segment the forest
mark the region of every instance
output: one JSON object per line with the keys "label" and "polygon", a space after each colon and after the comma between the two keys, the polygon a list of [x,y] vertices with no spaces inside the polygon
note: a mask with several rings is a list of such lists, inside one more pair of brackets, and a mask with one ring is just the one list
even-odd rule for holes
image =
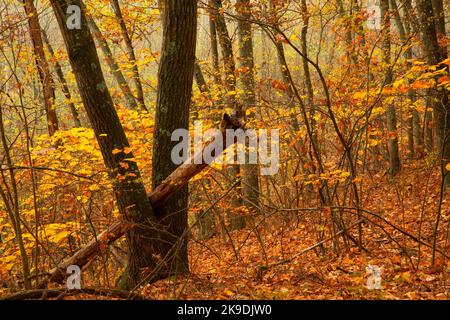
{"label": "forest", "polygon": [[120,300],[135,299],[158,300],[445,300],[450,299],[450,0],[0,0],[0,300]]}

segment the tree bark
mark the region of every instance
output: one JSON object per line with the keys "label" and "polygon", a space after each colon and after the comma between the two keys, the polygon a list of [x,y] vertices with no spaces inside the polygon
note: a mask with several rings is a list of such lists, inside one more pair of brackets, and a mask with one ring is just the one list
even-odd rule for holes
{"label": "tree bark", "polygon": [[[244,122],[245,116],[245,111],[242,104],[237,102],[236,93],[236,70],[235,59],[232,46],[232,42],[228,32],[224,14],[222,13],[223,7],[222,0],[211,0],[214,6],[215,12],[214,18],[223,60],[225,81],[224,82],[227,93],[224,99],[225,104],[233,108],[232,115]],[[238,183],[236,187],[236,192],[231,201],[231,207],[228,211],[228,216],[232,230],[239,230],[245,228],[245,219],[240,213],[234,212],[243,205],[242,196],[242,184]],[[229,165],[228,173],[233,177],[239,177],[241,174],[241,167],[236,164]]]}
{"label": "tree bark", "polygon": [[78,112],[75,105],[72,101],[72,97],[60,63],[56,60],[55,55],[53,48],[50,43],[45,30],[42,29],[42,37],[48,51],[54,60],[54,67],[60,83],[62,88],[62,91],[67,100],[69,109],[71,112],[75,127],[82,127]]}
{"label": "tree bark", "polygon": [[304,80],[306,88],[307,98],[308,103],[311,126],[313,143],[317,145],[318,149],[320,147],[317,136],[317,124],[315,119],[315,115],[314,94],[308,60],[306,59],[308,56],[307,37],[309,25],[309,15],[306,0],[302,0],[301,5],[303,17],[303,24],[301,34],[301,46],[304,56],[302,58],[302,62],[304,74]]}
{"label": "tree bark", "polygon": [[223,9],[222,4],[222,0],[211,0],[214,7],[214,14],[213,19],[214,19],[221,50],[222,57],[223,61],[225,81],[224,80],[225,87],[228,93],[226,97],[225,101],[228,105],[233,106],[236,101],[236,92],[235,63],[233,51],[232,44],[228,31],[227,26],[224,15],[221,11]]}
{"label": "tree bark", "polygon": [[38,14],[35,6],[33,0],[23,0],[25,12],[26,11],[30,35],[33,45],[35,60],[43,90],[44,101],[47,120],[48,133],[52,137],[58,129],[58,120],[54,104],[55,100],[54,83],[50,71],[47,60],[45,56],[43,41],[41,35],[41,28],[39,23]]}
{"label": "tree bark", "polygon": [[[139,270],[144,267],[154,267],[158,262],[154,255],[159,252],[154,243],[142,240],[157,237],[159,228],[137,165],[132,159],[134,154],[129,150],[129,144],[118,116],[104,78],[94,42],[88,26],[83,4],[80,0],[52,0],[51,3],[57,19],[68,52],[68,56],[76,79],[84,106],[94,131],[106,166],[113,181],[113,188],[118,208],[124,220],[137,226],[127,232],[127,240],[129,248],[129,263],[126,269],[127,278],[122,278],[128,284],[135,285],[139,280]],[[69,5],[77,5],[81,10],[81,28],[69,30],[66,24],[66,13]],[[122,152],[112,152],[118,150]]]}
{"label": "tree bark", "polygon": [[[298,132],[300,126],[296,117],[294,114],[295,112],[295,108],[294,104],[295,96],[294,90],[290,82],[290,78],[289,73],[287,69],[287,64],[284,47],[282,41],[276,41],[275,46],[277,50],[277,56],[279,64],[281,75],[283,82],[287,87],[288,108],[291,113],[290,117],[292,122],[293,129]],[[275,5],[274,0],[270,0],[269,4],[270,6],[273,23],[274,27],[278,29],[279,27],[279,20]],[[278,32],[274,32],[275,38],[276,40],[279,35]]]}
{"label": "tree bark", "polygon": [[[445,12],[443,2],[443,0],[432,0],[433,11],[435,20],[436,31],[437,33],[438,41],[441,39],[445,39],[446,35],[446,31]],[[447,57],[448,53],[447,46],[443,45],[441,48],[442,57]]]}
{"label": "tree bark", "polygon": [[[401,40],[405,43],[408,41],[408,37],[411,36],[411,29],[407,20],[403,23],[398,6],[397,5],[396,0],[390,0],[390,6],[392,9],[395,22]],[[415,153],[415,135],[414,128],[415,124],[414,122],[418,117],[418,113],[416,109],[411,110],[407,123],[408,123],[407,133],[408,131],[408,152],[409,150],[408,158],[413,160]],[[413,56],[412,47],[408,46],[404,54],[404,58],[406,61],[408,69],[412,67],[412,60]],[[412,106],[416,100],[416,94],[413,89],[409,89],[407,95],[409,101]]]}
{"label": "tree bark", "polygon": [[[430,89],[430,104],[433,109],[437,151],[441,154],[441,159],[442,171],[446,172],[445,166],[450,162],[450,102],[447,91],[443,88]],[[439,68],[448,67],[440,64],[446,57],[443,54],[443,50],[439,45],[437,32],[438,28],[436,27],[432,2],[424,0],[417,0],[417,10],[419,14],[422,36],[422,40],[427,63],[431,66],[438,66]],[[446,174],[445,186],[450,186],[450,175]]]}
{"label": "tree bark", "polygon": [[[158,76],[158,89],[155,130],[153,144],[152,181],[154,189],[161,184],[177,167],[171,158],[171,152],[177,143],[171,140],[172,133],[178,129],[189,129],[189,114],[194,76],[197,23],[197,0],[191,0],[179,1],[175,0],[164,0],[163,41]],[[167,270],[170,274],[181,274],[189,271],[187,249],[187,219],[188,187],[184,186],[178,190],[177,194],[167,206],[156,211],[159,221],[165,228],[164,236],[163,252],[169,255],[166,260]]]}
{"label": "tree bark", "polygon": [[[387,108],[387,117],[388,143],[389,155],[390,173],[393,177],[401,171],[399,154],[398,141],[397,118],[395,109],[390,102]],[[390,24],[389,0],[380,0],[381,17],[384,35],[382,47],[383,55],[383,60],[387,69],[385,77],[385,86],[392,86],[393,78],[391,66],[391,47]]]}
{"label": "tree bark", "polygon": [[[211,9],[210,8],[209,15],[209,22],[210,38],[212,57],[214,76],[215,83],[216,85],[220,85],[222,81],[221,79],[221,75],[219,61],[219,55],[217,37],[217,30],[216,25],[215,16]],[[213,0],[209,0],[208,4],[209,4],[210,7],[214,7]]]}
{"label": "tree bark", "polygon": [[108,65],[124,96],[126,103],[127,107],[134,110],[138,110],[138,105],[124,76],[118,65],[115,60],[113,55],[106,40],[95,22],[92,17],[87,17],[87,22],[91,31],[102,51],[106,61]]}
{"label": "tree bark", "polygon": [[147,110],[145,103],[144,93],[139,70],[133,45],[130,35],[127,29],[118,0],[110,0],[111,5],[120,25],[122,37],[124,40],[126,49],[130,63],[132,64],[133,80],[136,88],[137,98],[139,105],[142,110]]}
{"label": "tree bark", "polygon": [[195,63],[194,75],[195,79],[195,80],[199,89],[201,93],[209,93],[208,87],[204,76],[200,65],[197,60]]}
{"label": "tree bark", "polygon": [[[251,5],[250,0],[238,0],[236,3],[236,9],[240,17],[238,21],[239,50],[240,56],[239,65],[241,72],[240,81],[244,92],[243,97],[243,104],[245,110],[256,107],[255,82],[255,71],[252,28],[250,21],[251,17]],[[246,164],[242,166],[243,175],[242,176],[243,180],[242,189],[244,197],[244,205],[249,209],[257,212],[259,205],[259,169],[257,164]],[[256,117],[253,111],[249,117]],[[249,152],[257,152],[257,150],[249,150]]]}

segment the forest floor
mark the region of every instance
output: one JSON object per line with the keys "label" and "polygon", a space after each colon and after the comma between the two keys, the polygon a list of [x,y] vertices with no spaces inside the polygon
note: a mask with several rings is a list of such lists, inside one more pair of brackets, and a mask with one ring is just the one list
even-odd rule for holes
{"label": "forest floor", "polygon": [[[260,241],[251,228],[231,233],[237,254],[230,243],[226,244],[218,237],[200,242],[190,241],[191,274],[184,278],[163,280],[143,288],[142,293],[151,299],[450,299],[450,262],[440,254],[436,255],[435,265],[431,267],[431,250],[377,219],[371,219],[378,222],[385,231],[371,224],[364,224],[364,246],[367,251],[361,251],[353,245],[337,254],[332,252],[331,241],[324,246],[329,250],[321,256],[317,250],[311,250],[286,263],[278,263],[317,243],[317,238],[302,221],[290,228],[265,229],[261,233]],[[381,176],[373,176],[364,203],[364,209],[380,213],[385,220],[412,235],[427,243],[432,243],[440,186],[440,175],[436,171],[424,179],[424,168],[410,165],[402,176],[393,181]],[[447,239],[450,222],[450,199],[444,197],[438,242],[439,246],[444,252],[448,252]],[[367,285],[369,275],[366,268],[370,265],[377,266],[381,269],[381,288],[370,290]],[[357,234],[354,227],[352,234]]]}
{"label": "forest floor", "polygon": [[[450,261],[440,253],[436,254],[435,265],[431,265],[431,249],[426,246],[432,243],[436,216],[436,210],[440,197],[440,175],[437,170],[426,172],[425,168],[416,164],[406,165],[402,175],[393,180],[384,175],[374,175],[364,182],[371,189],[364,189],[363,209],[380,215],[383,220],[364,214],[377,224],[363,223],[363,243],[365,250],[361,250],[354,244],[344,247],[341,236],[339,253],[333,252],[332,241],[324,242],[325,253],[319,252],[318,247],[307,250],[318,243],[317,231],[312,217],[306,212],[283,219],[281,212],[269,218],[258,229],[258,233],[250,226],[243,230],[230,232],[233,243],[218,236],[205,240],[191,240],[189,244],[190,274],[183,277],[171,278],[144,286],[137,292],[149,299],[318,299],[450,299]],[[450,197],[443,197],[438,242],[440,252],[450,252],[447,239],[450,232]],[[367,271],[369,265],[380,268],[381,288],[369,290],[368,281],[370,275]],[[97,296],[77,295],[66,299],[106,299]],[[357,228],[353,227],[350,233],[357,239]],[[329,241],[329,229],[324,238]],[[414,236],[415,240],[404,233]],[[423,242],[420,246],[417,239]]]}

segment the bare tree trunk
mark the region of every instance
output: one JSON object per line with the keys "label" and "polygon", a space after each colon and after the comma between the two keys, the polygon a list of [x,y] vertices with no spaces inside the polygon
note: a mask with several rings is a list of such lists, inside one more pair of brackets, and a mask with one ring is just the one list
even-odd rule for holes
{"label": "bare tree trunk", "polygon": [[[222,81],[221,78],[220,66],[219,61],[219,54],[217,38],[217,33],[215,17],[214,13],[210,9],[209,16],[209,22],[210,38],[212,58],[214,75],[215,84],[220,85]],[[210,7],[214,7],[214,3],[212,2],[215,0],[209,0],[209,2],[208,3]]]}
{"label": "bare tree trunk", "polygon": [[[441,155],[442,172],[446,172],[445,167],[450,161],[450,102],[447,91],[443,88],[430,89],[430,103],[433,107],[434,119],[434,125],[436,133],[436,142],[437,150]],[[436,27],[435,20],[429,17],[441,16],[444,12],[438,12],[434,13],[431,1],[417,0],[417,8],[422,29],[422,37],[423,45],[426,57],[427,63],[432,66],[447,67],[445,66],[439,66],[440,62],[446,58],[443,54],[443,50],[439,45],[437,32],[442,27]],[[446,174],[445,186],[450,186],[450,175]]]}
{"label": "bare tree trunk", "polygon": [[122,37],[124,39],[125,45],[129,60],[132,65],[133,79],[136,89],[137,94],[137,98],[139,105],[142,110],[147,110],[145,103],[144,93],[139,71],[137,64],[136,56],[131,38],[126,26],[118,0],[110,0],[111,5],[120,25]]}
{"label": "bare tree trunk", "polygon": [[72,97],[60,63],[56,60],[55,55],[53,48],[50,43],[45,30],[42,29],[42,37],[48,51],[52,57],[54,61],[54,67],[60,83],[62,88],[62,91],[68,102],[68,107],[71,112],[73,121],[74,121],[75,127],[82,127],[78,112],[72,100]]}
{"label": "bare tree trunk", "polygon": [[43,41],[41,35],[41,28],[39,22],[38,14],[35,6],[33,0],[23,0],[24,4],[24,8],[27,15],[30,36],[33,44],[36,65],[43,89],[43,93],[47,120],[48,132],[50,136],[53,136],[58,129],[58,120],[54,104],[55,100],[54,83],[50,71],[47,60],[45,56]]}
{"label": "bare tree trunk", "polygon": [[[290,79],[289,74],[287,68],[287,64],[284,47],[282,41],[277,41],[275,44],[277,51],[277,55],[280,69],[282,78],[284,84],[288,85],[287,93],[288,101],[288,108],[292,115],[290,116],[293,128],[296,131],[298,131],[300,127],[297,119],[295,115],[294,116],[295,110],[294,102],[295,100],[295,96],[294,91],[290,83]],[[270,0],[269,4],[271,11],[272,18],[274,27],[279,28],[279,20],[274,1]],[[279,33],[275,32],[275,37],[276,39]]]}
{"label": "bare tree trunk", "polygon": [[[390,173],[393,177],[401,171],[398,143],[398,139],[397,118],[395,109],[390,103],[387,109],[387,127],[389,140],[388,143],[389,155]],[[380,0],[381,17],[384,35],[382,48],[383,52],[383,59],[387,69],[385,81],[385,85],[388,86],[392,85],[393,79],[391,64],[390,18],[389,7],[389,0]]]}
{"label": "bare tree trunk", "polygon": [[138,105],[124,76],[115,60],[113,55],[106,40],[95,22],[92,17],[87,16],[87,22],[91,31],[97,42],[102,50],[103,54],[108,65],[123,94],[128,108],[135,110],[138,110]]}
{"label": "bare tree trunk", "polygon": [[313,139],[312,143],[315,143],[319,147],[317,135],[317,126],[315,118],[314,93],[313,88],[309,66],[307,59],[308,55],[307,38],[308,31],[309,25],[309,15],[307,7],[306,0],[302,0],[302,4],[301,5],[303,13],[303,23],[301,35],[301,46],[304,56],[302,59],[304,78],[307,96],[312,134],[313,134],[312,139]]}
{"label": "bare tree trunk", "polygon": [[[404,24],[401,17],[399,9],[397,5],[396,0],[390,0],[390,6],[392,9],[394,18],[400,38],[404,43],[409,40],[406,37],[411,36],[410,27],[408,21]],[[414,124],[414,120],[417,120],[418,116],[417,110],[412,110],[408,118],[408,126],[407,130],[408,134],[408,152],[409,150],[408,158],[413,160],[415,153],[415,145]],[[412,67],[412,60],[413,56],[412,51],[412,47],[408,46],[404,54],[404,58],[407,62],[408,68]],[[409,89],[407,96],[409,101],[412,106],[416,100],[416,95],[414,89]]]}
{"label": "bare tree trunk", "polygon": [[199,89],[201,93],[209,93],[208,86],[207,84],[200,65],[197,60],[195,63],[194,75],[195,79],[195,80]]}
{"label": "bare tree trunk", "polygon": [[233,51],[232,44],[228,31],[224,15],[221,11],[223,9],[222,4],[222,0],[211,0],[215,8],[214,17],[217,33],[221,49],[222,57],[223,61],[225,81],[224,82],[226,88],[229,94],[226,96],[225,100],[228,105],[233,106],[236,102],[236,91],[235,64]]}
{"label": "bare tree trunk", "polygon": [[[249,21],[251,18],[251,11],[250,0],[238,0],[236,3],[236,9],[240,17],[238,21],[239,50],[240,54],[240,69],[242,70],[241,79],[242,88],[244,92],[243,99],[244,109],[254,108],[256,106],[255,83],[255,72],[252,27]],[[258,211],[259,203],[259,169],[257,164],[246,164],[242,166],[243,176],[243,186],[244,204],[250,209],[254,211]],[[253,111],[249,117],[256,117]],[[249,150],[249,152],[257,152],[257,150]]]}
{"label": "bare tree trunk", "polygon": [[339,12],[339,14],[343,20],[344,21],[346,21],[345,30],[345,41],[347,48],[346,47],[348,62],[356,64],[357,62],[357,57],[354,49],[353,46],[352,26],[353,22],[350,22],[346,13],[343,0],[336,0]]}
{"label": "bare tree trunk", "polygon": [[[438,40],[439,40],[446,37],[446,31],[445,12],[443,2],[443,0],[432,0],[433,11],[434,13],[435,23]],[[447,45],[446,47],[445,45],[441,47],[442,57],[446,58],[448,54]]]}
{"label": "bare tree trunk", "polygon": [[[233,107],[233,116],[242,120],[242,122],[245,118],[245,111],[242,105],[236,101],[236,84],[235,69],[236,69],[232,45],[231,39],[229,35],[224,15],[221,11],[223,11],[222,0],[212,0],[215,11],[215,15],[214,17],[219,41],[221,49],[224,68],[225,81],[224,82],[227,93],[224,100],[227,105]],[[237,208],[241,207],[243,203],[241,195],[242,195],[242,185],[239,183],[236,188],[236,194],[232,196],[232,208],[229,210],[228,215],[232,230],[239,230],[245,228],[245,218],[238,213],[234,212]],[[235,178],[240,176],[241,172],[241,167],[235,164],[231,164],[228,171],[231,176]]]}
{"label": "bare tree trunk", "polygon": [[[404,3],[404,11],[405,23],[404,23],[406,35],[407,37],[411,37],[419,34],[417,23],[414,12],[412,7],[411,0],[406,0]],[[424,142],[423,131],[421,127],[420,115],[418,111],[414,109],[412,112],[413,132],[414,141],[415,145],[423,151],[424,147]],[[412,103],[417,99],[415,90],[408,90],[408,97]],[[412,61],[413,55],[413,51],[410,47],[407,51],[407,59]]]}

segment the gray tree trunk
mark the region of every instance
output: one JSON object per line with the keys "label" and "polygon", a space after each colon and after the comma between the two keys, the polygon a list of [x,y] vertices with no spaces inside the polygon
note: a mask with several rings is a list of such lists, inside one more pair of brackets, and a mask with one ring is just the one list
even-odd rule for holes
{"label": "gray tree trunk", "polygon": [[[251,18],[251,11],[250,0],[238,0],[236,3],[236,9],[241,19],[238,20],[238,27],[240,62],[240,67],[242,71],[240,81],[244,92],[243,99],[244,109],[253,108],[256,106],[255,84],[255,70],[254,59],[253,40],[252,27],[249,21]],[[246,164],[242,166],[243,176],[242,187],[244,198],[244,205],[252,211],[258,211],[259,203],[259,170],[258,165]],[[249,117],[255,117],[254,112]],[[257,152],[257,150],[253,150],[252,152]]]}

